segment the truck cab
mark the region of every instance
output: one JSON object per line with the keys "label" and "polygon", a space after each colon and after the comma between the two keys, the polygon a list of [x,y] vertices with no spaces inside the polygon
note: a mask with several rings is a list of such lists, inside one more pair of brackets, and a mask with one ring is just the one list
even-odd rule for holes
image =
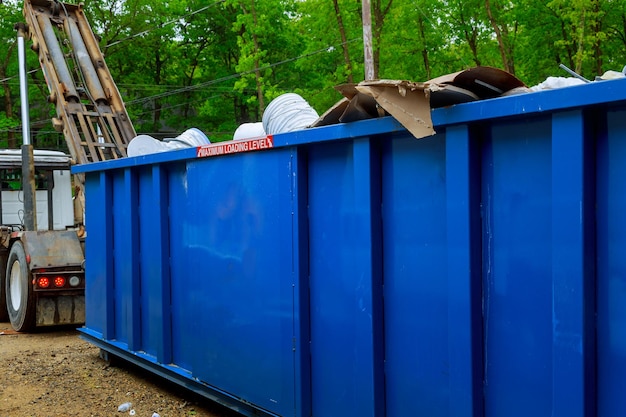
{"label": "truck cab", "polygon": [[70,171],[70,157],[62,152],[39,150],[34,150],[37,231],[27,231],[24,227],[24,199],[22,187],[22,158],[20,150],[0,150],[0,320],[9,319],[16,330],[27,331],[35,327],[68,324],[80,324],[84,322],[84,255],[74,218],[80,218],[82,213],[75,215],[72,191],[72,179]]}

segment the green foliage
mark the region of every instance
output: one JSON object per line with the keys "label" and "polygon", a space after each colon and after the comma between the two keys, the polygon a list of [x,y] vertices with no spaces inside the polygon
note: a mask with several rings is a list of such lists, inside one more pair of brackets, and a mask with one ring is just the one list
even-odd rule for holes
{"label": "green foliage", "polygon": [[[362,15],[361,2],[349,0],[230,0],[211,2],[204,0],[93,0],[85,3],[85,12],[106,56],[108,66],[124,99],[137,132],[160,137],[175,135],[191,127],[201,128],[213,141],[229,139],[239,123],[261,121],[263,110],[273,98],[287,92],[299,93],[321,114],[341,98],[335,87],[349,82],[358,83],[364,79]],[[422,81],[477,65],[511,68],[515,75],[530,86],[552,75],[567,76],[558,66],[561,62],[589,79],[607,70],[621,70],[626,62],[626,6],[618,0],[395,0],[372,3],[374,11],[380,12],[374,45],[379,57],[378,78]],[[21,20],[21,2],[6,0],[0,8],[0,37],[5,47],[0,55],[0,96],[0,143],[7,143],[9,131],[16,131],[19,144],[19,88],[13,24]],[[47,91],[41,71],[29,77],[30,115],[38,145],[63,147],[61,135],[51,129],[50,121],[55,111],[46,101]],[[38,68],[36,55],[28,52],[28,68]]]}
{"label": "green foliage", "polygon": [[14,130],[20,125],[20,121],[17,118],[13,117],[9,118],[7,117],[5,112],[0,112],[0,131]]}

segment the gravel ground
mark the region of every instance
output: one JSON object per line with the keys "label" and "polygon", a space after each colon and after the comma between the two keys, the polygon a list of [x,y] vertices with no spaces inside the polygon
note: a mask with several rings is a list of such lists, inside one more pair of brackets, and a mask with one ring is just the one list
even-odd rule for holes
{"label": "gravel ground", "polygon": [[[161,417],[186,416],[209,417],[240,417],[240,415],[123,361],[116,361],[114,367],[99,357],[99,349],[80,338],[76,329],[56,329],[30,334],[14,332],[8,323],[0,323],[0,361],[2,368],[0,375],[0,417],[104,416],[117,416],[134,415],[138,417],[151,417],[156,413]],[[132,404],[131,410],[123,412],[118,411],[118,406],[128,402]]]}

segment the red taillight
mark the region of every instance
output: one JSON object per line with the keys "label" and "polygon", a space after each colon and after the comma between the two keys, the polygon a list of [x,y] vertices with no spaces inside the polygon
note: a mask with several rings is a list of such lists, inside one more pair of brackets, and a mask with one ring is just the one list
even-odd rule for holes
{"label": "red taillight", "polygon": [[65,284],[65,278],[61,276],[58,276],[54,278],[54,285],[57,287],[63,287]]}
{"label": "red taillight", "polygon": [[39,288],[48,288],[50,285],[50,279],[47,277],[39,277],[37,281],[37,284]]}

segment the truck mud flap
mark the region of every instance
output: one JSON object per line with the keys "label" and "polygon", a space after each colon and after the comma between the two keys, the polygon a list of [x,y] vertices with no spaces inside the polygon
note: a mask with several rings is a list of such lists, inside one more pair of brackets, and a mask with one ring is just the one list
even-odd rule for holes
{"label": "truck mud flap", "polygon": [[54,297],[38,297],[36,307],[36,326],[53,326],[60,325],[83,324],[85,321],[85,300],[84,295],[66,295]]}

